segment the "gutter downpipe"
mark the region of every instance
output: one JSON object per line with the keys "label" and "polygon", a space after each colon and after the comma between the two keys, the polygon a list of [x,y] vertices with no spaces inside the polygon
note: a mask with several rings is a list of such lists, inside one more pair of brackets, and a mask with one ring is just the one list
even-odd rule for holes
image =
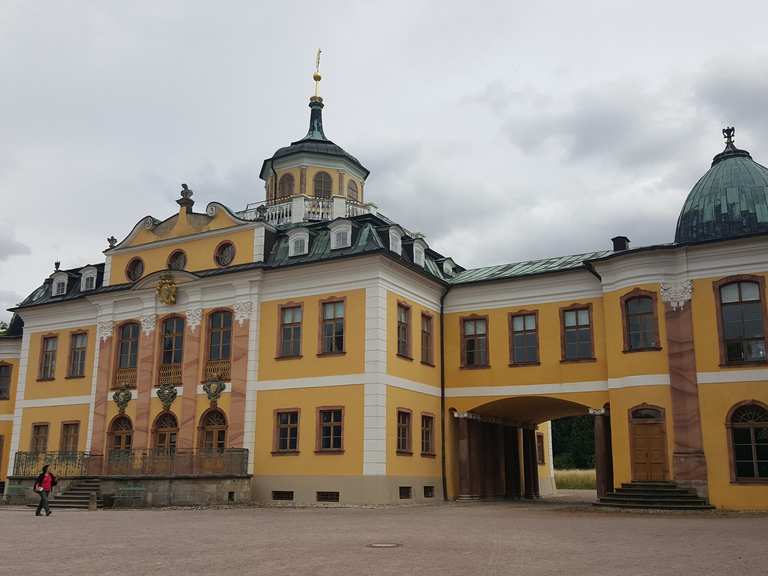
{"label": "gutter downpipe", "polygon": [[440,303],[440,378],[441,394],[440,398],[441,416],[440,420],[441,430],[441,468],[442,484],[443,500],[448,502],[447,491],[447,475],[446,452],[446,443],[445,432],[446,428],[445,419],[445,358],[444,305],[445,299],[451,287],[449,284],[441,296]]}

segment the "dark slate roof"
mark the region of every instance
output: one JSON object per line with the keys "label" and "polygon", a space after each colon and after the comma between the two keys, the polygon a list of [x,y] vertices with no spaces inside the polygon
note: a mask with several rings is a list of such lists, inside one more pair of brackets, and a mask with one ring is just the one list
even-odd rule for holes
{"label": "dark slate roof", "polygon": [[466,270],[460,272],[448,280],[452,284],[464,284],[488,281],[510,279],[541,274],[568,271],[581,268],[587,270],[586,262],[592,259],[606,257],[614,252],[609,250],[558,257],[549,258]]}
{"label": "dark slate roof", "polygon": [[[62,295],[54,296],[52,293],[52,277],[48,278],[34,291],[17,306],[20,308],[35,305],[47,304],[78,299],[87,294],[93,294],[102,286],[104,271],[104,263],[59,271],[67,274],[68,279],[66,292]],[[81,292],[80,287],[81,272],[86,268],[92,268],[97,269],[96,289],[85,292]]]}
{"label": "dark slate roof", "polygon": [[675,237],[675,243],[691,243],[725,239],[764,233],[768,233],[768,169],[753,160],[747,151],[738,149],[729,141],[724,151],[714,157],[711,167],[693,187],[684,204],[678,220]]}

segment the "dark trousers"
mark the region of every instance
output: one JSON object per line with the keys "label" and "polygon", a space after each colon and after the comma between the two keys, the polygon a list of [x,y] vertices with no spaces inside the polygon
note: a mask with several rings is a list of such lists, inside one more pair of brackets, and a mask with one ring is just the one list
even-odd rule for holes
{"label": "dark trousers", "polygon": [[48,501],[49,492],[45,490],[38,492],[40,499],[36,512],[36,516],[41,514],[41,510],[45,509],[46,514],[50,514],[50,510],[49,506]]}

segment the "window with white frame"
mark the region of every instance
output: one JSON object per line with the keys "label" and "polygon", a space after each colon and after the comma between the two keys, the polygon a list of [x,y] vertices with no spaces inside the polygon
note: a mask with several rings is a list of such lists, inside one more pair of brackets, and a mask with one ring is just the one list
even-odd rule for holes
{"label": "window with white frame", "polygon": [[389,230],[390,250],[400,255],[402,252],[402,231],[397,227],[392,226]]}
{"label": "window with white frame", "polygon": [[62,280],[56,280],[54,284],[54,296],[57,296],[65,294],[66,290],[66,281]]}
{"label": "window with white frame", "polygon": [[85,267],[81,272],[81,282],[80,291],[88,291],[96,289],[96,280],[97,272],[95,268],[91,267]]}
{"label": "window with white frame", "polygon": [[295,229],[288,232],[289,249],[289,257],[299,256],[308,254],[309,248],[309,234],[307,230],[303,229]]}
{"label": "window with white frame", "polygon": [[348,248],[351,244],[351,223],[347,221],[339,221],[332,224],[330,228],[331,249]]}
{"label": "window with white frame", "polygon": [[420,267],[425,267],[425,257],[426,243],[420,239],[415,239],[413,246],[413,258],[414,264]]}
{"label": "window with white frame", "polygon": [[453,261],[449,258],[444,260],[442,265],[443,271],[443,273],[447,276],[452,276],[454,273],[454,265]]}

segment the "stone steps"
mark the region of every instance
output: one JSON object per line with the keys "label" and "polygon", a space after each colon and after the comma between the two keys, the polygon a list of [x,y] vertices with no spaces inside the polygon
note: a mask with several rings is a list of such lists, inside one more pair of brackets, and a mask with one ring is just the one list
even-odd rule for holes
{"label": "stone steps", "polygon": [[593,505],[619,508],[638,509],[679,510],[710,510],[714,508],[703,498],[699,497],[695,491],[678,486],[675,482],[666,481],[662,482],[645,482],[622,483],[622,486],[602,497]]}
{"label": "stone steps", "polygon": [[[90,495],[95,492],[97,496],[96,504],[98,509],[103,507],[103,501],[101,497],[100,486],[100,480],[88,478],[74,482],[66,491],[54,496],[49,499],[49,505],[51,509],[59,508],[66,509],[88,509],[90,500]],[[38,504],[30,505],[35,508]]]}

